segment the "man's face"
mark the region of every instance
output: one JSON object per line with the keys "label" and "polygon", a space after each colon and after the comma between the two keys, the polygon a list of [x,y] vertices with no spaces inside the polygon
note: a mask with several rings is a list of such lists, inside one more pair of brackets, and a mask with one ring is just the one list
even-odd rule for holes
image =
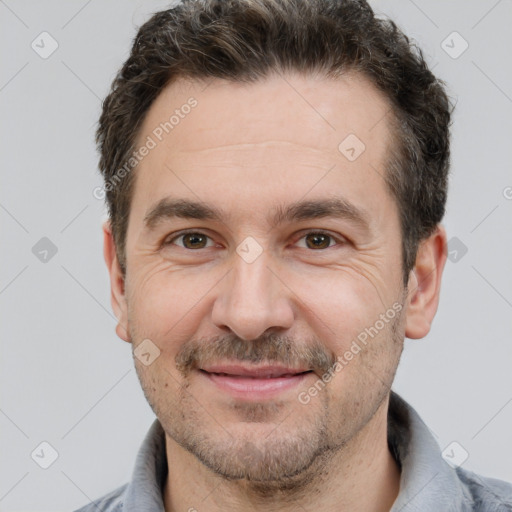
{"label": "man's face", "polygon": [[[386,188],[384,163],[391,140],[385,99],[365,80],[355,75],[336,80],[288,75],[245,85],[215,80],[209,85],[180,81],[167,87],[153,104],[138,135],[139,147],[151,137],[157,144],[138,165],[127,236],[126,313],[120,329],[135,348],[148,338],[161,352],[149,366],[135,357],[136,368],[146,396],[171,442],[180,444],[219,475],[270,482],[302,473],[325,455],[341,447],[370,426],[377,412],[382,416],[402,348],[406,307],[401,268],[401,238],[397,205]],[[159,142],[155,130],[179,109],[179,120]],[[181,201],[183,216],[172,216],[172,207],[155,208],[162,200]],[[218,212],[219,218],[206,218],[198,208],[182,208],[186,200]],[[324,383],[320,378],[338,357],[339,362]],[[192,96],[198,103],[192,108],[182,108]],[[336,207],[324,214],[319,213],[327,205]]]}

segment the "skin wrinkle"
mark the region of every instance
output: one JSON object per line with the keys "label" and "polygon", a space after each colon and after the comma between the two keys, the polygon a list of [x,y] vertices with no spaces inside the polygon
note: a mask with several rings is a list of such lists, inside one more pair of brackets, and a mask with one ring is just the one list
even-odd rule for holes
{"label": "skin wrinkle", "polygon": [[[188,510],[192,493],[209,497],[202,505],[203,510],[296,510],[296,505],[327,510],[361,510],[377,512],[379,503],[391,506],[398,489],[399,472],[386,443],[388,396],[403,348],[404,336],[415,322],[410,304],[419,296],[409,295],[402,284],[400,223],[397,206],[381,177],[372,170],[384,161],[389,133],[386,119],[375,125],[387,107],[380,94],[363,79],[342,79],[338,82],[290,75],[289,80],[313,104],[320,97],[323,116],[335,123],[336,134],[296,97],[290,101],[287,84],[277,78],[242,88],[220,81],[199,93],[196,83],[174,84],[166,88],[152,106],[140,132],[142,140],[168,111],[192,95],[199,101],[194,113],[140,163],[127,232],[127,277],[119,300],[118,333],[135,347],[148,338],[160,349],[160,356],[148,367],[133,359],[144,394],[165,429],[167,457],[180,472],[170,471],[164,492],[166,511]],[[314,369],[296,389],[280,393],[274,400],[250,402],[236,399],[217,389],[197,368],[224,360],[273,361]],[[338,193],[369,213],[371,227],[366,234],[344,220],[321,218],[268,227],[267,216],[275,205],[333,197]],[[158,226],[151,235],[142,232],[145,213],[163,197],[170,196],[208,203],[222,208],[229,215],[221,221],[176,219]],[[306,406],[297,399],[299,392],[308,390],[350,347],[353,340],[397,303],[402,307]],[[319,251],[297,245],[306,229],[346,236],[348,242]],[[161,243],[184,229],[205,233],[213,242],[212,248],[193,250]],[[366,151],[353,163],[333,151],[347,133],[365,134]],[[249,265],[234,250],[248,235],[256,239],[264,251]],[[283,129],[294,143],[279,142]],[[284,112],[280,106],[285,96],[289,105]],[[336,168],[325,174],[334,158]]]}
{"label": "skin wrinkle", "polygon": [[211,157],[211,155],[220,152],[222,157],[222,151],[226,149],[246,151],[253,154],[255,148],[259,146],[267,149],[273,147],[280,151],[282,145],[288,145],[296,149],[299,153],[303,154],[305,150],[322,157],[326,156],[323,151],[313,148],[308,148],[297,144],[292,141],[276,139],[272,140],[264,140],[257,143],[245,143],[221,145],[213,147],[203,147],[200,149],[195,148],[187,150],[178,150],[180,153],[194,155],[198,155],[202,153],[206,153],[206,157]]}

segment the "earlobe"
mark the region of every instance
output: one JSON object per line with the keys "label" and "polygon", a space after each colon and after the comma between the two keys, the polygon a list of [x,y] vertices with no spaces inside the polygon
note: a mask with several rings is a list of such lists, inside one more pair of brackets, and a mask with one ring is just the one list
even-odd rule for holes
{"label": "earlobe", "polygon": [[115,315],[118,321],[116,328],[116,334],[122,339],[127,342],[131,342],[128,332],[128,327],[127,306],[125,292],[125,281],[120,267],[115,248],[115,244],[111,229],[110,220],[103,223],[104,247],[104,257],[110,277],[111,297],[111,304]]}
{"label": "earlobe", "polygon": [[431,236],[420,243],[417,254],[415,265],[409,276],[405,336],[416,340],[427,335],[438,307],[442,274],[446,260],[446,233],[444,228],[439,224]]}

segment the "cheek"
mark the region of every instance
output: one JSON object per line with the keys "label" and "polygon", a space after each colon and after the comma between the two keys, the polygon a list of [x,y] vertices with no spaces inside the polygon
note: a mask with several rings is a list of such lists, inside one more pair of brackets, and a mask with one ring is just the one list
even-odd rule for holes
{"label": "cheek", "polygon": [[130,314],[130,321],[137,331],[138,335],[154,339],[162,348],[181,339],[187,339],[193,335],[202,319],[206,316],[209,300],[207,293],[215,291],[215,285],[219,280],[216,273],[210,272],[192,272],[188,270],[170,268],[169,263],[163,263],[144,270],[132,282],[131,290],[134,292],[129,294]]}
{"label": "cheek", "polygon": [[334,270],[325,270],[306,276],[296,277],[296,283],[290,286],[299,299],[298,303],[301,310],[301,315],[315,335],[319,337],[321,341],[337,354],[342,354],[364,329],[375,322],[385,310],[379,295],[376,291],[376,284],[351,268],[341,269]]}

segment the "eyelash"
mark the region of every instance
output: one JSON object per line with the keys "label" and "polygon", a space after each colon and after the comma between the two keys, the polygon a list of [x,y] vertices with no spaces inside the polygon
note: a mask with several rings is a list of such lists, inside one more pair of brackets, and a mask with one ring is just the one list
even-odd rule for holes
{"label": "eyelash", "polygon": [[[340,238],[334,236],[327,232],[320,230],[312,230],[302,233],[301,237],[297,239],[297,241],[302,239],[311,234],[324,235],[330,238],[335,241],[339,245],[343,245],[348,243],[348,241],[342,237]],[[176,234],[171,238],[164,241],[163,246],[176,245],[172,243],[172,242],[189,234],[195,234],[205,236],[211,240],[211,237],[200,231],[196,230],[186,230],[188,231],[183,231]],[[198,249],[189,249],[185,247],[177,246],[183,249],[190,251],[198,251],[202,249],[207,249],[211,247],[207,247]],[[323,249],[318,249],[319,252],[333,247],[335,246],[330,246]],[[305,247],[303,248],[309,249]]]}

